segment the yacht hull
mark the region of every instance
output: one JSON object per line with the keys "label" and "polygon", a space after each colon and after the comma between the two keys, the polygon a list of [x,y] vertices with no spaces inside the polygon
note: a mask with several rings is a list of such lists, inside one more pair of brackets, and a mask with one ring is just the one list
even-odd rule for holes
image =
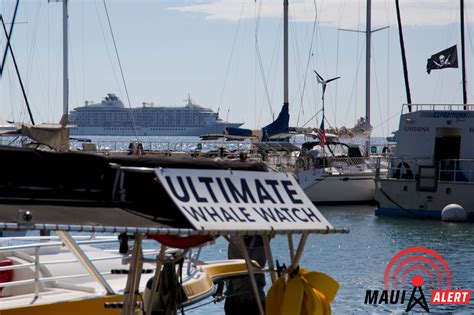
{"label": "yacht hull", "polygon": [[[373,202],[374,198],[375,184],[373,175],[358,174],[344,175],[321,174],[319,177],[315,176],[312,182],[303,184],[302,186],[306,194],[313,203],[354,203]],[[299,178],[303,179],[304,174],[299,174]]]}
{"label": "yacht hull", "polygon": [[379,216],[404,217],[427,219],[435,219],[440,220],[442,209],[449,204],[458,204],[464,208],[472,219],[474,212],[474,199],[471,197],[474,190],[474,183],[470,182],[450,182],[438,181],[436,191],[421,191],[417,189],[417,180],[393,179],[379,179],[377,182],[377,188],[375,197],[379,204],[375,214]]}

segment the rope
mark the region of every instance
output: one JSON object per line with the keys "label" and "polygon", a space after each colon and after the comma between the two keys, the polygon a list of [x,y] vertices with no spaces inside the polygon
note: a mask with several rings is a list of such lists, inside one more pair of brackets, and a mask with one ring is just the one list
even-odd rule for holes
{"label": "rope", "polygon": [[312,31],[310,46],[309,48],[305,74],[304,75],[303,86],[300,101],[300,110],[298,114],[297,123],[298,126],[299,124],[300,114],[301,114],[303,107],[303,101],[307,80],[308,71],[312,55],[313,55],[313,46],[316,29],[317,23],[317,18],[318,12],[317,7],[316,0],[313,0],[314,8],[315,8],[315,12]]}
{"label": "rope", "polygon": [[130,114],[136,139],[138,139],[138,134],[137,132],[135,118],[131,110],[132,110],[128,89],[125,79],[123,70],[120,57],[119,56],[118,50],[115,39],[108,11],[106,3],[106,0],[103,0],[103,4],[104,6],[107,19],[111,35],[113,42],[116,55],[122,79],[126,94],[128,103],[130,110]]}
{"label": "rope", "polygon": [[220,108],[222,104],[222,100],[228,77],[235,47],[235,46],[239,31],[242,17],[244,8],[245,0],[242,3],[240,14],[236,30],[233,41],[231,52],[229,58],[225,75],[223,87],[219,98],[218,104],[218,108]]}

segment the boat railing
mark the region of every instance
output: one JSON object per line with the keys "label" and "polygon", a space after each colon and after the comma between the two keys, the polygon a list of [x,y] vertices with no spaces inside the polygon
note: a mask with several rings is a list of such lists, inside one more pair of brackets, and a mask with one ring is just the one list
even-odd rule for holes
{"label": "boat railing", "polygon": [[381,173],[376,176],[377,178],[398,179],[403,179],[412,180],[421,176],[419,173],[421,168],[424,169],[433,169],[435,173],[429,176],[434,177],[439,181],[456,182],[463,182],[465,183],[474,182],[474,159],[441,159],[438,163],[434,163],[431,158],[420,158],[416,159],[412,158],[399,158],[396,157],[388,159],[386,168],[389,171],[385,174]]}
{"label": "boat railing", "polygon": [[[249,151],[251,148],[251,143],[243,141],[190,141],[168,142],[140,141],[144,152],[161,152],[165,153],[170,152],[182,152],[186,153],[197,152],[202,152],[217,151],[222,148],[228,151]],[[95,147],[97,151],[106,151],[115,152],[119,151],[126,152],[130,150],[131,141],[120,141],[112,140],[108,141],[104,140],[94,141]],[[85,147],[83,145],[91,142],[73,141],[70,145],[72,150],[81,150]]]}
{"label": "boat railing", "polygon": [[474,159],[444,159],[439,161],[438,175],[440,181],[458,182],[462,182],[466,183],[469,182],[474,182]]}
{"label": "boat railing", "polygon": [[381,179],[403,179],[410,180],[415,179],[416,173],[420,166],[425,167],[434,166],[430,158],[410,158],[392,157],[383,158],[377,161],[380,165],[376,165],[376,169],[384,168],[388,171],[384,172],[380,172],[376,171],[376,178]]}
{"label": "boat railing", "polygon": [[[69,275],[52,276],[48,273],[43,273],[42,269],[49,265],[67,264],[80,262],[78,258],[40,261],[41,255],[51,253],[51,248],[62,248],[66,245],[57,237],[51,235],[46,237],[18,237],[4,238],[0,239],[0,252],[5,254],[5,259],[18,256],[15,260],[14,264],[0,267],[0,272],[17,270],[30,268],[29,276],[25,276],[20,279],[1,283],[0,288],[14,287],[28,285],[33,285],[34,295],[37,299],[41,290],[41,284],[48,283],[54,287],[55,281],[91,277],[90,273],[71,272]],[[77,245],[96,245],[101,244],[106,246],[111,243],[116,243],[120,240],[115,236],[95,237],[87,236],[75,236]],[[120,259],[124,262],[130,259],[130,254],[121,254],[114,250],[103,250],[111,255],[100,257],[88,257],[89,262],[110,261]],[[144,261],[151,261],[156,262],[155,257],[159,254],[159,250],[153,249],[143,250]],[[100,272],[101,276],[111,275],[117,272],[113,270]],[[188,276],[194,272],[196,262],[188,270]],[[25,244],[16,244],[12,245],[12,243],[19,243],[22,241],[36,242]],[[194,260],[198,260],[199,252],[198,255],[191,256]],[[147,271],[148,272],[154,272],[154,267]],[[5,246],[6,242],[9,245]]]}
{"label": "boat railing", "polygon": [[440,111],[451,111],[466,110],[466,106],[468,110],[470,110],[474,109],[474,105],[470,104],[466,105],[462,104],[404,104],[402,108],[402,114],[409,113],[407,112],[424,111],[431,111],[435,110]]}

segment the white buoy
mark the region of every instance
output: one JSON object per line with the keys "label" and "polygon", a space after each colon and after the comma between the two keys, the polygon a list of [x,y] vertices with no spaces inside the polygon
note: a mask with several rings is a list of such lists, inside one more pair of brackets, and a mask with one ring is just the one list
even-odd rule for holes
{"label": "white buoy", "polygon": [[467,221],[467,213],[465,209],[461,206],[457,204],[450,204],[446,206],[442,209],[441,216],[442,221],[461,222]]}

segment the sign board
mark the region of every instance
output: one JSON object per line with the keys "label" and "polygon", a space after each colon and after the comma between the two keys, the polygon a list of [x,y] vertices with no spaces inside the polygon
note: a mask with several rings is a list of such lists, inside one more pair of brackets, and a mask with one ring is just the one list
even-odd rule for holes
{"label": "sign board", "polygon": [[220,170],[169,169],[160,168],[155,171],[161,183],[174,202],[185,216],[196,229],[213,230],[324,230],[332,227],[303,192],[293,175],[284,173]]}

